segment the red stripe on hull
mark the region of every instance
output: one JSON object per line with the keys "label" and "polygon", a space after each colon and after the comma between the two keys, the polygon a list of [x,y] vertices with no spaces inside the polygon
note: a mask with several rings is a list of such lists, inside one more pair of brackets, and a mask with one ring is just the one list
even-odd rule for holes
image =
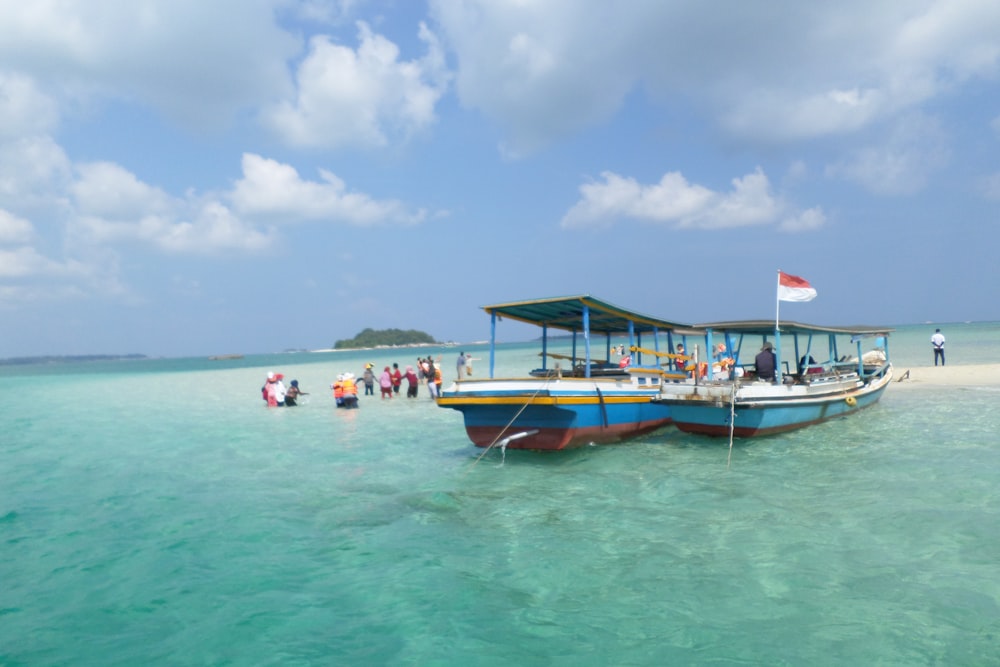
{"label": "red stripe on hull", "polygon": [[[827,421],[827,418],[764,429],[738,427],[732,430],[735,437],[750,437],[771,435],[790,431]],[[678,429],[687,433],[723,437],[728,437],[730,433],[728,425],[719,426],[693,423],[675,423]]]}
{"label": "red stripe on hull", "polygon": [[[733,436],[738,437],[752,437],[773,435],[787,432],[839,418],[851,415],[868,406],[866,405],[847,412],[840,413],[826,417],[768,428],[759,428],[737,427],[733,429]],[[684,422],[673,422],[679,430],[688,433],[720,437],[728,437],[730,432],[728,425],[713,425]]]}
{"label": "red stripe on hull", "polygon": [[[538,428],[538,433],[511,441],[507,448],[514,449],[543,450],[557,450],[570,449],[592,444],[608,444],[645,434],[670,424],[670,418],[635,424],[628,424],[582,428]],[[508,436],[527,430],[535,430],[529,427],[518,427],[508,430],[501,435],[500,428],[489,426],[465,427],[470,440],[478,447],[488,447]]]}

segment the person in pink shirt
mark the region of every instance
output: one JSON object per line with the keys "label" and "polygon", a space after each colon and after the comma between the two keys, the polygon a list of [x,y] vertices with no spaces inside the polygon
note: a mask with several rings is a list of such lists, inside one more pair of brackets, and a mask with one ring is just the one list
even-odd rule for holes
{"label": "person in pink shirt", "polygon": [[391,399],[393,395],[392,384],[392,379],[390,369],[387,365],[381,375],[379,381],[381,392],[381,398],[383,399],[387,398]]}

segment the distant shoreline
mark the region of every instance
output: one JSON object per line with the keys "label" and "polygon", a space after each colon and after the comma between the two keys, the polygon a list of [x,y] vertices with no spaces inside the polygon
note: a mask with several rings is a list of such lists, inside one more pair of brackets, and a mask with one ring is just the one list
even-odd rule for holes
{"label": "distant shoreline", "polygon": [[483,345],[488,343],[488,341],[476,341],[478,342],[457,343],[453,342],[437,343],[415,343],[400,345],[385,345],[369,347],[335,348],[328,348],[308,350],[309,353],[350,352],[359,351],[384,350],[392,350],[422,348],[460,348],[463,346],[470,346]]}
{"label": "distant shoreline", "polygon": [[140,354],[126,354],[124,355],[47,355],[24,357],[19,357],[0,359],[0,365],[24,365],[70,363],[101,361],[142,360],[149,359],[148,355]]}

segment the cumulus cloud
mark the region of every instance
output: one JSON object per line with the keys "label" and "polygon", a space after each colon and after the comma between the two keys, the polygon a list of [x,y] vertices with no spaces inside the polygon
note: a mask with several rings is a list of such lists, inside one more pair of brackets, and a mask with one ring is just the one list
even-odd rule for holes
{"label": "cumulus cloud", "polygon": [[230,191],[200,195],[190,191],[182,197],[175,197],[158,188],[145,183],[120,165],[104,162],[78,165],[76,179],[70,189],[75,216],[73,223],[75,238],[91,243],[107,244],[122,241],[140,241],[173,253],[217,253],[231,250],[253,252],[268,248],[275,241],[278,227],[285,224],[317,221],[359,225],[419,223],[427,216],[423,210],[409,210],[403,203],[393,200],[379,201],[363,193],[348,191],[346,184],[333,173],[320,169],[321,181],[304,180],[292,166],[252,154],[243,155],[243,174]]}
{"label": "cumulus cloud", "polygon": [[947,136],[937,119],[915,114],[893,124],[887,135],[878,142],[850,153],[846,158],[828,166],[826,172],[828,176],[853,182],[876,194],[889,195],[910,195],[923,189],[931,175],[948,164],[950,157]]}
{"label": "cumulus cloud", "polygon": [[983,177],[980,181],[980,191],[984,197],[991,200],[1000,201],[1000,171]]}
{"label": "cumulus cloud", "polygon": [[660,105],[688,104],[702,111],[729,134],[747,142],[780,142],[849,134],[898,115],[973,78],[993,79],[1000,68],[1000,4],[988,0],[872,4],[863,0],[850,0],[832,5],[784,0],[766,5],[733,5],[720,12],[712,6],[656,2],[592,3],[582,12],[579,3],[563,0],[541,3],[431,0],[432,11],[442,29],[442,37],[457,56],[456,88],[463,104],[485,114],[507,130],[513,147],[531,149],[611,116],[638,86]]}
{"label": "cumulus cloud", "polygon": [[636,23],[644,18],[636,3],[589,3],[583,11],[578,3],[559,0],[543,3],[448,2],[444,0],[431,3],[432,13],[445,34],[448,45],[457,55],[456,89],[462,105],[479,111],[508,131],[503,150],[514,157],[530,153],[554,140],[611,117],[639,77],[639,63],[633,48]]}
{"label": "cumulus cloud", "polygon": [[0,209],[0,244],[27,243],[33,234],[33,227],[29,221],[20,218],[5,210]]}
{"label": "cumulus cloud", "polygon": [[0,248],[0,277],[7,278],[19,278],[35,275],[67,275],[83,273],[81,264],[74,262],[63,264],[44,257],[35,249],[29,246],[22,246],[11,249]]}
{"label": "cumulus cloud", "polygon": [[791,206],[773,193],[769,180],[761,169],[731,181],[732,189],[727,192],[716,192],[703,186],[689,183],[679,172],[666,173],[657,184],[643,185],[634,180],[609,172],[602,173],[603,182],[586,183],[580,187],[581,198],[560,221],[563,228],[609,227],[622,219],[628,219],[680,228],[716,229],[756,225],[772,224],[785,231],[799,231],[819,227],[826,221],[819,207],[802,212]]}
{"label": "cumulus cloud", "polygon": [[243,159],[243,178],[236,182],[231,195],[233,206],[242,215],[252,219],[286,221],[320,220],[361,225],[393,223],[410,224],[422,221],[427,216],[424,210],[410,211],[403,203],[393,200],[377,200],[364,193],[350,192],[343,180],[327,170],[320,170],[321,181],[305,181],[292,166],[251,154],[244,154]]}
{"label": "cumulus cloud", "polygon": [[252,251],[267,247],[269,236],[238,220],[218,203],[202,201],[191,193],[185,198],[172,197],[160,189],[141,182],[135,175],[118,165],[110,163],[92,163],[77,166],[78,177],[71,187],[75,211],[73,226],[77,239],[91,243],[106,244],[124,240],[145,242],[169,252],[212,253],[229,249]]}
{"label": "cumulus cloud", "polygon": [[26,136],[43,135],[52,131],[57,125],[59,117],[57,105],[51,98],[40,91],[34,80],[20,73],[0,71],[0,141],[19,139]]}
{"label": "cumulus cloud", "polygon": [[401,61],[398,46],[383,36],[374,33],[365,22],[358,22],[358,50],[333,43],[328,36],[318,36],[311,39],[309,53],[299,67],[296,76],[298,90],[295,100],[283,102],[265,114],[265,121],[280,135],[293,145],[330,147],[353,146],[385,146],[392,139],[405,140],[431,125],[435,119],[435,105],[446,90],[448,78],[442,50],[435,35],[422,23],[419,28],[419,37],[426,47],[427,53],[420,59]]}
{"label": "cumulus cloud", "polygon": [[0,3],[0,61],[28,76],[49,80],[69,98],[84,98],[97,94],[139,101],[183,122],[201,126],[218,126],[239,110],[286,93],[291,88],[285,63],[299,52],[300,40],[282,29],[274,21],[275,2],[248,2],[233,0],[128,3],[111,0],[57,2]]}

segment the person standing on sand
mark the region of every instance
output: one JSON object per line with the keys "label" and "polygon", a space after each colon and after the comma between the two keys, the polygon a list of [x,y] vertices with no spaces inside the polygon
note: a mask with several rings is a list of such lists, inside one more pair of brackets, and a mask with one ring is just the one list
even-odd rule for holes
{"label": "person standing on sand", "polygon": [[932,336],[931,338],[934,354],[934,365],[937,366],[939,357],[940,357],[941,365],[945,366],[945,356],[944,352],[945,338],[939,327]]}

